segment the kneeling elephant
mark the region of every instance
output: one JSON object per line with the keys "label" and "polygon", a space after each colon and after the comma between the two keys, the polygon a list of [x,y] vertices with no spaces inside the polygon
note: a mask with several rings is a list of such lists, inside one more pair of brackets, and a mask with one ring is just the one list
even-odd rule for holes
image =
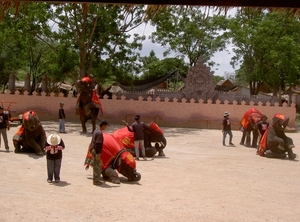
{"label": "kneeling elephant", "polygon": [[[104,142],[101,154],[102,170],[103,179],[111,182],[116,184],[120,184],[120,182],[117,171],[124,176],[131,182],[138,181],[141,179],[141,174],[136,171],[136,163],[132,154],[125,149],[122,144],[111,135],[106,133],[103,133]],[[89,151],[89,146],[88,149],[85,161],[86,170],[91,166],[93,166],[92,157],[91,153]]]}
{"label": "kneeling elephant", "polygon": [[16,153],[25,152],[34,152],[37,154],[35,155],[43,156],[44,154],[44,147],[46,140],[46,134],[42,125],[40,122],[36,112],[32,110],[31,110],[24,112],[23,117],[22,115],[23,122],[16,134],[13,137],[13,143],[15,148],[14,152]]}
{"label": "kneeling elephant", "polygon": [[292,148],[294,148],[293,140],[290,137],[286,136],[284,131],[289,121],[289,117],[287,117],[281,114],[275,114],[272,120],[272,123],[262,138],[260,144],[258,151],[259,156],[264,156],[270,158],[286,158],[286,154],[287,154],[289,159],[293,160],[298,156],[293,152]]}

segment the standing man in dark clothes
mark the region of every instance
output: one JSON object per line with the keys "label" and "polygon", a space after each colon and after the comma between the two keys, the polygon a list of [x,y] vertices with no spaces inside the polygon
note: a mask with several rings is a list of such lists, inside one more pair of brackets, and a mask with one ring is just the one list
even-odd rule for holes
{"label": "standing man in dark clothes", "polygon": [[101,153],[103,146],[103,144],[104,140],[102,131],[104,131],[109,125],[107,121],[106,120],[102,120],[100,123],[100,125],[99,129],[96,129],[94,130],[90,145],[90,153],[92,154],[93,172],[93,185],[102,185],[101,178],[102,169],[101,166]]}
{"label": "standing man in dark clothes", "polygon": [[59,132],[62,133],[66,133],[65,128],[65,113],[63,108],[64,104],[63,102],[60,102],[59,115]]}
{"label": "standing man in dark clothes", "polygon": [[140,121],[140,115],[136,115],[135,117],[135,121],[130,128],[128,125],[128,123],[126,123],[127,128],[129,131],[134,133],[134,138],[135,152],[136,160],[139,160],[139,146],[141,146],[143,159],[146,160],[147,160],[146,156],[145,155],[144,138],[144,129],[149,127],[145,124],[146,123]]}
{"label": "standing man in dark clothes", "polygon": [[226,111],[224,114],[224,118],[222,124],[223,141],[223,146],[226,146],[225,141],[227,133],[229,136],[229,144],[230,146],[234,146],[233,142],[232,144],[232,139],[233,135],[231,129],[231,123],[229,117],[229,112]]}
{"label": "standing man in dark clothes", "polygon": [[9,148],[7,136],[7,132],[10,128],[10,126],[8,116],[7,114],[4,114],[4,109],[1,105],[0,108],[0,148],[1,146],[1,133],[2,135],[5,146],[6,153],[7,152],[9,152]]}

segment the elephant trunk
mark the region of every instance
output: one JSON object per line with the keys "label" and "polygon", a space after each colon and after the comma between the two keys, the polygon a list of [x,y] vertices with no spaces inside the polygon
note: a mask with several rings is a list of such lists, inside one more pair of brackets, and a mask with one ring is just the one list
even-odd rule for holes
{"label": "elephant trunk", "polygon": [[131,182],[135,182],[140,180],[141,178],[141,174],[140,173],[135,171],[132,176],[128,177],[128,181]]}
{"label": "elephant trunk", "polygon": [[164,136],[161,140],[161,141],[155,143],[155,147],[157,151],[161,151],[166,147],[167,143],[166,139]]}

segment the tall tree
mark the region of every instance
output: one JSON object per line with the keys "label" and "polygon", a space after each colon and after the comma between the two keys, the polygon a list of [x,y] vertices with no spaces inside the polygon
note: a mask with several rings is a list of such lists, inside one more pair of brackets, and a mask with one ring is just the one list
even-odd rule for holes
{"label": "tall tree", "polygon": [[280,95],[279,91],[287,84],[297,83],[299,79],[299,70],[298,66],[299,62],[299,21],[290,14],[283,12],[260,11],[253,9],[245,8],[241,8],[233,19],[229,26],[231,30],[232,41],[236,47],[234,49],[235,55],[232,59],[232,65],[240,64],[240,69],[237,71],[239,80],[240,78],[249,83],[251,95],[257,95],[263,82],[273,88],[275,96]]}
{"label": "tall tree", "polygon": [[80,77],[92,74],[103,78],[107,78],[111,75],[116,76],[121,76],[125,74],[118,67],[123,67],[128,72],[134,72],[135,68],[134,63],[137,59],[134,49],[142,46],[137,42],[143,38],[135,34],[132,42],[128,41],[130,36],[128,32],[139,25],[143,22],[143,6],[135,6],[99,4],[86,4],[60,4],[55,6],[52,18],[58,27],[57,37],[61,43],[74,47],[79,52],[79,69]]}
{"label": "tall tree", "polygon": [[210,16],[203,12],[203,7],[195,7],[191,6],[187,7],[171,6],[159,12],[156,15],[150,22],[156,27],[156,31],[151,35],[152,41],[157,42],[167,49],[164,53],[165,56],[173,53],[177,57],[185,59],[188,61],[190,67],[195,65],[200,57],[201,55],[211,66],[215,63],[210,60],[214,53],[225,48],[226,38],[226,31],[227,21],[225,16]]}

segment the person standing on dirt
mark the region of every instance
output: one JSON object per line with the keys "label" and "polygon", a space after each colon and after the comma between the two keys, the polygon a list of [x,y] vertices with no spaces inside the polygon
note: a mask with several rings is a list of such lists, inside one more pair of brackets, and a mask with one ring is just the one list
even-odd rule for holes
{"label": "person standing on dirt", "polygon": [[105,120],[103,120],[100,122],[99,129],[95,129],[93,133],[90,145],[90,153],[92,154],[93,172],[93,185],[102,185],[101,178],[102,169],[101,162],[101,154],[103,146],[104,140],[102,131],[106,130],[107,126],[109,126],[108,122]]}
{"label": "person standing on dirt", "polygon": [[64,108],[64,103],[62,102],[60,102],[59,115],[59,132],[62,133],[66,133],[65,128],[65,114],[64,110],[63,106]]}
{"label": "person standing on dirt", "polygon": [[10,127],[8,116],[9,115],[4,114],[4,110],[3,106],[0,106],[0,148],[1,146],[1,135],[2,135],[5,146],[5,147],[6,152],[9,152],[9,148],[7,136],[7,132],[5,131],[9,131]]}
{"label": "person standing on dirt", "polygon": [[258,122],[257,127],[260,137],[259,143],[260,142],[264,134],[268,128],[269,127],[269,123],[267,121],[267,117],[266,115],[262,115],[261,119],[262,120]]}
{"label": "person standing on dirt", "polygon": [[126,124],[128,131],[133,132],[134,134],[134,138],[135,152],[136,160],[139,160],[139,148],[141,145],[143,159],[146,160],[147,160],[146,156],[145,155],[144,138],[144,129],[149,127],[145,124],[146,123],[140,121],[140,115],[136,115],[135,117],[135,121],[130,128],[128,125],[128,123],[126,123]]}
{"label": "person standing on dirt", "polygon": [[231,129],[231,123],[229,117],[229,112],[226,111],[224,114],[224,118],[222,124],[223,141],[223,146],[226,146],[225,141],[227,134],[229,135],[229,144],[230,146],[234,146],[234,144],[232,142],[233,135]]}
{"label": "person standing on dirt", "polygon": [[44,150],[46,151],[47,167],[47,173],[48,177],[47,178],[47,182],[50,183],[52,182],[54,176],[55,183],[59,183],[60,181],[60,172],[62,160],[62,150],[64,150],[65,146],[65,145],[61,137],[56,134],[50,134],[47,138]]}

